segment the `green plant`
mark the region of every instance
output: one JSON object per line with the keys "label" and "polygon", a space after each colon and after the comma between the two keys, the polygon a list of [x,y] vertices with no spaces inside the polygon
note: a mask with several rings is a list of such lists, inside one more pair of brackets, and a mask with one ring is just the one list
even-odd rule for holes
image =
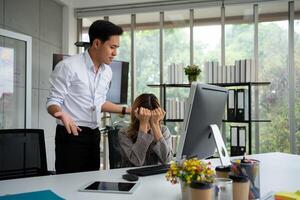
{"label": "green plant", "polygon": [[197,158],[193,158],[191,159],[187,159],[189,160],[184,159],[179,162],[177,162],[171,161],[170,167],[166,175],[166,179],[172,183],[174,184],[178,182],[178,180],[180,180],[185,183],[189,185],[192,181],[196,181],[209,184],[214,182],[215,176],[215,171],[212,167],[210,162],[206,162],[198,159]]}
{"label": "green plant", "polygon": [[201,71],[201,68],[200,70],[199,66],[192,64],[194,65],[189,65],[184,68],[185,74],[188,75],[199,75]]}

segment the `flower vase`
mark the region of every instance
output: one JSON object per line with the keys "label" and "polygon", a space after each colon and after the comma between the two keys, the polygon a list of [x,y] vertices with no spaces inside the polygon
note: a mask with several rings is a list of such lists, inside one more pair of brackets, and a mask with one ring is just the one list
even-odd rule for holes
{"label": "flower vase", "polygon": [[182,200],[190,200],[189,196],[190,192],[188,191],[190,190],[189,186],[186,182],[180,181],[181,190]]}
{"label": "flower vase", "polygon": [[200,200],[198,199],[205,200],[212,200],[213,198],[213,184],[205,183],[194,181],[190,184],[190,200]]}
{"label": "flower vase", "polygon": [[188,80],[190,84],[195,81],[197,81],[197,76],[199,76],[195,74],[191,74],[189,75],[188,76]]}

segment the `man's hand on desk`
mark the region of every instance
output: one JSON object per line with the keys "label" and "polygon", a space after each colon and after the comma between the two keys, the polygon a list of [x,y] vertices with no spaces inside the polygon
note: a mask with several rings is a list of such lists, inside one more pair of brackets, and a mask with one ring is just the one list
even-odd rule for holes
{"label": "man's hand on desk", "polygon": [[77,133],[81,131],[81,130],[76,124],[70,115],[64,112],[60,111],[55,113],[54,112],[54,117],[60,119],[63,123],[69,134],[72,134],[76,136],[79,134]]}

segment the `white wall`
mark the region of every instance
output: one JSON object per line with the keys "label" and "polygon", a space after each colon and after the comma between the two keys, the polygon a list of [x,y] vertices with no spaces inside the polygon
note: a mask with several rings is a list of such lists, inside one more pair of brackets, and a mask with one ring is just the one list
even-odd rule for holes
{"label": "white wall", "polygon": [[48,169],[54,170],[55,151],[54,143],[55,127],[55,120],[47,113],[45,104],[49,91],[49,76],[52,70],[52,53],[62,53],[63,7],[62,5],[52,0],[28,0],[24,1],[18,0],[0,0],[0,27],[6,29],[25,34],[31,36],[33,45],[32,48],[32,128],[39,128],[44,129],[45,133]]}

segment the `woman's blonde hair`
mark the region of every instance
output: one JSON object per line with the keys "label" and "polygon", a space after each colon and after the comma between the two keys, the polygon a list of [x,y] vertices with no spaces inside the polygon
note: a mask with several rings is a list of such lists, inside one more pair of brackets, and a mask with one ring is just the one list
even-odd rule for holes
{"label": "woman's blonde hair", "polygon": [[136,98],[132,106],[131,118],[131,122],[129,127],[127,131],[129,137],[134,141],[136,140],[137,134],[139,127],[140,124],[138,119],[135,116],[134,111],[138,108],[142,108],[140,107],[146,108],[150,110],[153,110],[160,107],[159,101],[155,95],[150,93],[144,93],[142,94]]}

